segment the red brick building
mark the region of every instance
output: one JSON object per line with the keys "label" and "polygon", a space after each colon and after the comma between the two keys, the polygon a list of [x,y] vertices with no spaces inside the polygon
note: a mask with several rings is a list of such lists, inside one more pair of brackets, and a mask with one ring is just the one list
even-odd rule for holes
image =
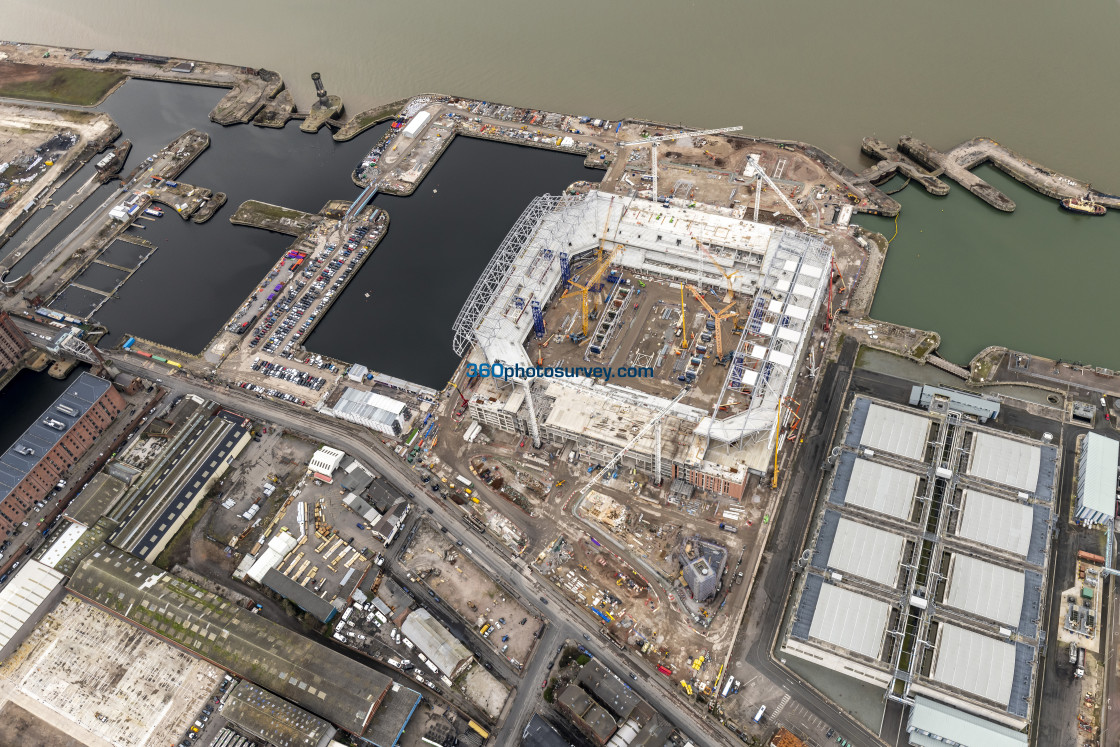
{"label": "red brick building", "polygon": [[12,320],[7,312],[2,312],[0,316],[0,372],[6,371],[19,362],[31,348],[30,342]]}
{"label": "red brick building", "polygon": [[83,456],[126,406],[125,400],[109,381],[83,372],[74,382],[0,457],[0,534],[10,536],[23,522],[36,501],[45,498],[76,462]]}

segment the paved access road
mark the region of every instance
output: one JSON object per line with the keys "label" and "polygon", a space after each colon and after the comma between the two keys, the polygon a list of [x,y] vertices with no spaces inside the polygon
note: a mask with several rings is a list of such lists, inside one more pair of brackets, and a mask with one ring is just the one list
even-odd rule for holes
{"label": "paved access road", "polygon": [[[125,372],[159,380],[176,395],[192,393],[215,400],[252,418],[270,422],[340,446],[372,467],[399,490],[412,496],[419,508],[433,510],[444,524],[455,527],[465,546],[471,548],[475,561],[499,578],[526,603],[534,606],[560,630],[553,634],[579,633],[573,639],[591,634],[591,641],[584,644],[618,675],[625,678],[630,671],[638,672],[615,647],[601,643],[581,612],[556,588],[540,582],[537,577],[527,578],[512,565],[507,549],[497,547],[466,523],[462,512],[432,497],[411,471],[407,470],[396,455],[365,429],[311,412],[304,412],[256,397],[241,390],[185,378],[152,364],[144,365],[131,356],[112,354],[113,362]],[[702,745],[735,744],[734,737],[717,724],[690,709],[660,686],[640,677],[629,681],[634,690],[697,743]],[[540,695],[539,680],[535,691],[529,675],[535,675],[544,665],[539,657],[534,657],[512,706],[513,712],[526,717]],[[502,732],[519,732],[521,724],[511,716]],[[543,644],[538,650],[548,651]]]}

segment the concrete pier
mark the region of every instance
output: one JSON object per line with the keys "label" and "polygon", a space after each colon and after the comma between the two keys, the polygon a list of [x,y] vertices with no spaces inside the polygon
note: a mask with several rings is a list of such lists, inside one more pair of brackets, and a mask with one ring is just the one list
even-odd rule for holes
{"label": "concrete pier", "polygon": [[[936,150],[927,144],[908,135],[899,140],[899,150],[913,159],[936,175],[944,174],[998,210],[1010,212],[1015,209],[1014,201],[979,177],[971,173],[968,168],[949,155]],[[975,162],[972,167],[981,164],[984,158]]]}
{"label": "concrete pier", "polygon": [[231,224],[256,228],[293,236],[300,236],[306,233],[315,225],[322,220],[322,216],[254,200],[248,200],[240,205],[234,215],[229,218]]}
{"label": "concrete pier", "polygon": [[924,169],[918,164],[901,153],[896,149],[875,138],[864,138],[861,149],[865,154],[880,160],[876,165],[860,173],[856,183],[880,184],[897,174],[901,174],[921,185],[929,193],[940,196],[948,194],[950,186]]}

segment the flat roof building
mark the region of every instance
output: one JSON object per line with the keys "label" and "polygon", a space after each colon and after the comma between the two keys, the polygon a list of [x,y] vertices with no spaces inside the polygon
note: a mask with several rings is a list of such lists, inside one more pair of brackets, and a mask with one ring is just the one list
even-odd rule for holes
{"label": "flat roof building", "polygon": [[23,358],[32,348],[31,344],[26,336],[11,318],[7,312],[0,312],[0,372],[6,371],[20,362]]}
{"label": "flat roof building", "polygon": [[1084,435],[1079,456],[1078,466],[1076,518],[1090,524],[1102,524],[1113,519],[1116,514],[1118,475],[1120,468],[1120,442],[1091,431]]}
{"label": "flat roof building", "polygon": [[1039,447],[987,433],[977,433],[973,443],[968,465],[968,474],[981,479],[1013,487],[1023,491],[1034,492],[1038,482],[1041,458],[1041,451]]}
{"label": "flat roof building", "polygon": [[948,744],[960,747],[1028,747],[1028,736],[1022,732],[1013,730],[923,696],[916,696],[906,724],[910,745],[917,747],[943,747]]}
{"label": "flat roof building", "polygon": [[866,413],[866,418],[859,444],[867,449],[884,452],[915,461],[921,461],[925,452],[930,426],[929,421],[924,417],[896,409],[875,404],[871,404]]}

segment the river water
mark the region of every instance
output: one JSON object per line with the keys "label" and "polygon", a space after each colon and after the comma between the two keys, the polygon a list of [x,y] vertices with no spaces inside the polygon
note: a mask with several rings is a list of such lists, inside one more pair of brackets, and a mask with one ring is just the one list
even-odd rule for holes
{"label": "river water", "polygon": [[[1114,43],[1120,4],[1098,0],[1070,8],[1046,1],[895,3],[877,0],[822,4],[654,1],[638,4],[596,1],[452,3],[429,0],[391,4],[338,0],[328,6],[291,0],[198,1],[177,13],[161,13],[140,0],[8,0],[3,34],[11,39],[225,61],[274,69],[282,74],[303,109],[311,100],[310,72],[320,71],[329,90],[342,96],[349,112],[426,90],[607,117],[634,116],[698,126],[743,125],[747,133],[812,141],[856,168],[866,163],[857,148],[868,134],[891,142],[908,133],[944,149],[976,135],[989,135],[1051,167],[1091,181],[1105,191],[1120,192],[1120,150],[1111,143],[1120,100],[1079,83],[1120,65],[1120,47]],[[1020,205],[1012,216],[997,213],[958,187],[940,201],[910,187],[897,196],[905,207],[873,312],[879,317],[941,332],[945,356],[962,363],[987,344],[1000,343],[1032,352],[1120,368],[1120,351],[1101,343],[1111,310],[1106,291],[1092,279],[1115,277],[1112,247],[1120,237],[1115,218],[1078,220],[988,169],[983,173]],[[204,292],[188,316],[137,318],[128,290],[98,314],[108,322],[195,350],[229,311],[228,301],[257,278],[285,240],[244,229],[216,228],[241,199],[263,195],[197,176],[219,159],[211,152],[184,177],[231,193],[230,203],[208,227],[162,225],[146,232],[205,257],[231,257],[230,273]],[[321,148],[317,187],[340,185],[327,195],[306,185],[306,205],[348,195],[347,171],[372,138],[360,138],[351,151],[289,128],[280,134],[243,127],[229,130],[239,171],[268,170],[268,158],[299,158],[304,148]],[[166,123],[149,145],[138,142],[152,131],[123,126],[141,158],[184,129],[178,101],[187,96],[202,112],[220,92],[155,85],[143,128]],[[338,327],[341,310],[316,333],[313,343],[390,373],[404,374],[401,358],[415,355],[396,338],[380,338],[364,356]],[[150,297],[188,305],[199,295],[200,268],[177,290],[146,266],[129,284],[146,282]],[[416,315],[454,304],[441,286],[405,277],[420,290],[399,307]],[[466,295],[474,275],[455,281],[454,294]],[[441,333],[423,343],[443,351],[449,337]],[[343,301],[349,315],[361,311],[350,293]],[[106,108],[139,89],[131,82]],[[273,186],[273,181],[245,176],[246,185]],[[388,236],[408,230],[396,217]],[[205,117],[192,115],[190,126],[205,127]],[[426,256],[442,256],[442,247],[428,248]],[[387,251],[371,267],[385,266]]]}

